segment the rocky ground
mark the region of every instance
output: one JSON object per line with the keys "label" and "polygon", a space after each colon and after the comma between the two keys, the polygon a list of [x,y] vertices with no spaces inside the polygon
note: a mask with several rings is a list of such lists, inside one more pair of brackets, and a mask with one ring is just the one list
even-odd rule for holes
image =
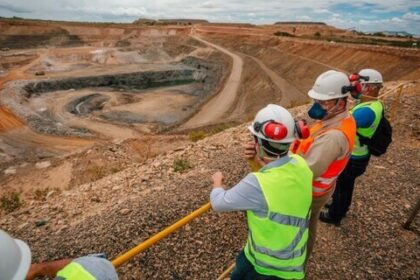
{"label": "rocky ground", "polygon": [[[227,185],[232,185],[249,172],[249,168],[242,157],[242,144],[249,136],[245,124],[224,131],[193,144],[188,144],[142,163],[129,164],[123,170],[94,182],[77,185],[72,188],[47,195],[43,200],[27,200],[25,206],[9,214],[1,213],[0,227],[13,235],[26,241],[33,250],[33,261],[40,261],[79,256],[89,253],[104,252],[112,259],[207,202],[211,188],[210,175],[219,169],[225,173]],[[415,220],[410,231],[400,228],[419,196],[418,181],[420,167],[419,84],[406,89],[393,121],[394,131],[394,141],[385,157],[373,158],[366,174],[358,181],[351,210],[340,227],[321,224],[316,246],[308,267],[308,279],[420,279],[420,237],[420,216]],[[117,270],[122,279],[215,279],[233,260],[245,242],[246,230],[244,215],[240,213],[217,214],[210,211],[160,242]],[[385,100],[390,113],[395,94]],[[110,158],[113,152],[108,150]]]}

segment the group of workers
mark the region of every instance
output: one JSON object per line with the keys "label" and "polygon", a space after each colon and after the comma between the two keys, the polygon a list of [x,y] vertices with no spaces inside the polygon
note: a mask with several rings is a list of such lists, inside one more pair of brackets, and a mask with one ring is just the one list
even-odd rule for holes
{"label": "group of workers", "polygon": [[[219,212],[240,210],[247,212],[248,234],[247,243],[236,259],[236,266],[231,275],[231,279],[303,279],[305,275],[305,266],[314,246],[318,219],[324,222],[339,225],[349,208],[356,178],[364,173],[370,158],[369,149],[360,142],[356,131],[362,135],[368,137],[373,135],[384,110],[383,104],[378,99],[379,91],[383,84],[382,76],[377,70],[365,69],[356,74],[365,79],[357,79],[352,84],[346,74],[331,70],[321,74],[308,94],[313,103],[308,112],[309,117],[316,121],[309,126],[305,121],[296,121],[286,109],[278,105],[270,104],[257,113],[249,129],[254,139],[245,145],[245,158],[253,161],[261,168],[257,171],[249,174],[233,187],[227,190],[223,184],[223,175],[220,171],[212,175],[213,189],[210,195],[212,209]],[[29,247],[23,241],[11,238],[6,232],[0,230],[0,279],[12,280],[33,279],[40,276],[56,277],[55,279],[80,280],[103,279],[110,280],[119,279],[111,262],[99,256],[89,256],[31,265],[31,255]],[[350,114],[348,98],[355,93],[360,96],[361,103],[353,108]],[[328,206],[328,211],[321,212],[323,206]],[[327,204],[332,195],[332,202]]]}
{"label": "group of workers", "polygon": [[[305,121],[295,121],[292,115],[283,107],[271,104],[260,110],[249,128],[254,140],[245,145],[245,158],[254,161],[261,167],[258,171],[249,174],[233,187],[227,190],[223,184],[223,175],[220,171],[212,175],[213,189],[210,194],[212,209],[219,212],[240,210],[246,211],[248,227],[248,238],[245,246],[236,259],[236,266],[230,277],[234,280],[279,279],[303,279],[305,275],[305,266],[314,246],[318,220],[338,226],[349,209],[356,178],[364,173],[369,162],[370,156],[369,147],[361,142],[360,137],[372,137],[383,115],[384,106],[378,99],[379,92],[383,85],[382,75],[374,69],[364,69],[353,75],[353,81],[344,73],[332,70],[325,72],[318,77],[308,95],[314,101],[308,112],[309,117],[315,121],[308,126]],[[357,98],[360,104],[349,111],[349,96]],[[324,206],[329,209],[321,213]]]}

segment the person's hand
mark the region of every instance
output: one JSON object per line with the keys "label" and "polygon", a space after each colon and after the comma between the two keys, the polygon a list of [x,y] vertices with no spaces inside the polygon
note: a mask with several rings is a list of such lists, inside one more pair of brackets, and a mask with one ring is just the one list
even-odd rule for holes
{"label": "person's hand", "polygon": [[219,171],[215,173],[212,176],[213,183],[213,187],[223,187],[223,181],[224,177],[222,173],[222,172]]}
{"label": "person's hand", "polygon": [[247,159],[254,160],[257,154],[256,147],[256,143],[253,141],[248,141],[244,146],[245,149],[244,154],[245,158]]}
{"label": "person's hand", "polygon": [[41,267],[40,264],[32,264],[26,276],[26,280],[32,280],[36,278],[37,277],[42,275]]}
{"label": "person's hand", "polygon": [[37,277],[46,276],[52,278],[54,278],[58,272],[62,269],[72,261],[72,259],[61,259],[63,260],[58,260],[49,262],[39,263],[33,264],[31,265],[26,277],[26,280],[31,280],[36,278]]}

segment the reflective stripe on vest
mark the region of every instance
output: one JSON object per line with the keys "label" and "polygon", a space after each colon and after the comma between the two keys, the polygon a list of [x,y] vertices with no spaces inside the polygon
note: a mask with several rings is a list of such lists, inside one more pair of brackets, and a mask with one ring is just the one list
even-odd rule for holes
{"label": "reflective stripe on vest", "polygon": [[[379,101],[372,101],[368,102],[360,103],[351,110],[351,113],[363,107],[369,107],[373,111],[375,115],[375,119],[371,126],[367,128],[357,128],[357,133],[367,138],[371,138],[375,132],[379,124],[382,117],[382,113],[384,109],[383,104]],[[366,157],[369,153],[368,146],[360,144],[359,136],[356,135],[355,143],[353,147],[352,156],[357,157]]]}
{"label": "reflective stripe on vest", "polygon": [[346,155],[344,158],[333,161],[322,175],[313,179],[312,186],[313,196],[316,197],[322,196],[331,190],[335,184],[337,178],[344,169],[350,157],[352,149],[355,143],[356,125],[352,116],[348,116],[340,121],[339,125],[334,128],[323,128],[322,120],[317,122],[309,129],[311,134],[309,138],[295,141],[291,147],[291,152],[304,156],[317,137],[318,137],[330,130],[335,129],[341,131],[345,136],[348,142],[348,150]]}
{"label": "reflective stripe on vest", "polygon": [[308,229],[311,201],[312,203],[311,187],[312,173],[303,158],[297,155],[291,155],[292,159],[286,164],[259,172],[254,173],[258,181],[267,204],[268,209],[265,216],[255,215],[253,211],[247,211],[248,228],[249,228],[248,240],[244,250],[246,257],[253,265],[256,271],[261,274],[275,276],[286,279],[304,279],[304,266],[306,255],[306,246],[308,238]]}
{"label": "reflective stripe on vest", "polygon": [[280,250],[274,250],[257,245],[252,237],[252,231],[250,228],[249,231],[248,237],[252,247],[256,252],[264,254],[280,259],[289,259],[298,257],[302,256],[306,249],[306,243],[299,249],[294,250],[301,240],[305,232],[308,228],[309,222],[309,216],[310,212],[309,210],[306,218],[302,218],[289,216],[276,213],[270,213],[269,218],[270,220],[278,223],[284,225],[299,227],[299,231],[297,233],[295,237],[290,244],[286,247]]}
{"label": "reflective stripe on vest", "polygon": [[96,278],[83,268],[83,266],[78,263],[74,262],[72,262],[66,266],[61,270],[57,273],[57,279],[74,280],[96,280]]}

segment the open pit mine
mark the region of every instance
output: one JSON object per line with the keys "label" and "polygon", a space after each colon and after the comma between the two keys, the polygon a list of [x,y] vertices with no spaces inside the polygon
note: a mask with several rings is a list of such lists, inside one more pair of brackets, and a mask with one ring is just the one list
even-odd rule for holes
{"label": "open pit mine", "polygon": [[[251,170],[244,159],[242,145],[251,138],[246,127],[257,111],[270,103],[279,104],[291,110],[296,117],[305,118],[310,98],[306,95],[319,74],[331,69],[349,74],[364,68],[375,68],[384,76],[383,100],[388,109],[394,130],[394,141],[386,155],[373,159],[366,174],[358,183],[351,212],[339,228],[320,225],[318,234],[322,244],[316,245],[313,257],[308,263],[309,279],[419,279],[419,218],[412,223],[413,231],[403,230],[400,225],[418,199],[418,176],[420,157],[419,130],[420,52],[413,39],[367,37],[320,23],[293,23],[258,26],[247,24],[214,24],[203,21],[118,24],[104,24],[8,19],[0,20],[0,228],[30,244],[33,263],[102,252],[111,260],[207,203],[211,189],[210,175],[220,169],[225,173],[227,186],[233,186]],[[209,211],[118,268],[119,279],[217,279],[232,263],[247,239],[246,222],[243,213],[219,214]]]}

